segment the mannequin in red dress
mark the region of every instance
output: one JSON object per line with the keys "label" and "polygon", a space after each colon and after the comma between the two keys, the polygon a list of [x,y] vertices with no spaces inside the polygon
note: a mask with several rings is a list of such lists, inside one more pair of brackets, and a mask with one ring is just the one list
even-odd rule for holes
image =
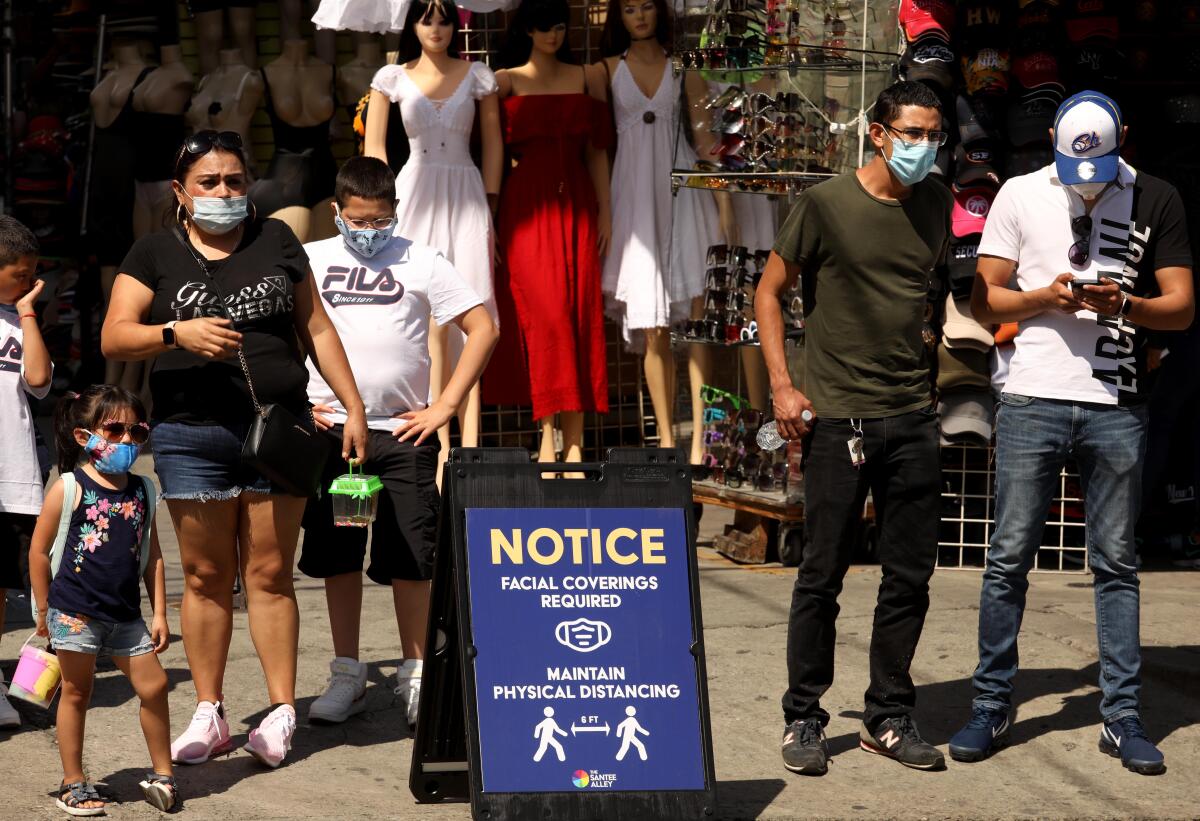
{"label": "mannequin in red dress", "polygon": [[[505,333],[483,389],[490,402],[531,402],[541,428],[539,461],[555,461],[554,416],[560,416],[563,461],[582,461],[583,415],[586,411],[608,412],[608,403],[600,261],[610,242],[609,173],[606,146],[610,130],[602,72],[571,64],[566,42],[569,11],[565,0],[525,0],[515,18],[497,78],[502,109],[505,143],[515,164],[503,187],[499,212],[499,248],[503,270],[497,272],[497,292]],[[506,308],[516,314],[505,320]]]}

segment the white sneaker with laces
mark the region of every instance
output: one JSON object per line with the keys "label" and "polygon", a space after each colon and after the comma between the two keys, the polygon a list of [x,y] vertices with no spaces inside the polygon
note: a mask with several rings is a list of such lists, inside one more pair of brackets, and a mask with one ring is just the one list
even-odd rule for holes
{"label": "white sneaker with laces", "polygon": [[248,742],[243,748],[264,764],[272,768],[278,768],[292,746],[292,739],[297,725],[295,709],[290,705],[284,704],[271,711],[257,728],[250,732]]}
{"label": "white sneaker with laces", "polygon": [[221,704],[201,701],[197,706],[188,728],[173,743],[171,747],[172,762],[183,764],[197,764],[204,763],[212,757],[232,749],[233,745],[226,720],[221,714]]}
{"label": "white sneaker with laces", "polygon": [[397,671],[397,685],[394,692],[403,699],[406,705],[406,715],[410,731],[415,729],[418,717],[423,661],[410,659],[404,661]]}
{"label": "white sneaker with laces", "polygon": [[21,720],[19,714],[8,700],[8,691],[2,671],[0,671],[0,728],[15,728],[21,726]]}
{"label": "white sneaker with laces", "polygon": [[340,723],[365,709],[366,703],[365,697],[367,666],[356,660],[344,657],[336,657],[330,664],[330,674],[326,691],[312,703],[308,716],[311,721],[322,723]]}

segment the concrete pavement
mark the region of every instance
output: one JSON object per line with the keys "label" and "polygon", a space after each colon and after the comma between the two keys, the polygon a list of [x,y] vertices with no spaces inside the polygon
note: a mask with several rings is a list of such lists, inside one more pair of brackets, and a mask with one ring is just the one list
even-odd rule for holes
{"label": "concrete pavement", "polygon": [[[969,765],[952,762],[945,773],[921,773],[860,751],[857,742],[878,567],[854,566],[846,582],[839,622],[837,678],[824,703],[834,717],[827,731],[834,756],[828,776],[806,779],[784,771],[777,752],[782,728],[779,700],[785,681],[786,618],[794,570],[773,566],[750,568],[732,565],[703,545],[729,516],[710,507],[701,526],[700,566],[721,819],[1131,817],[1196,818],[1200,810],[1200,641],[1195,614],[1200,573],[1154,571],[1143,575],[1144,718],[1167,756],[1168,772],[1156,778],[1133,775],[1095,749],[1099,730],[1096,645],[1090,577],[1078,575],[1035,575],[1021,645],[1024,667],[1018,680],[1019,709],[1012,747],[985,762]],[[269,772],[242,750],[199,767],[179,768],[186,817],[197,819],[469,819],[467,804],[415,805],[406,788],[412,740],[388,683],[399,653],[389,590],[367,582],[364,600],[363,658],[370,662],[369,710],[338,727],[307,726],[306,709],[323,688],[331,655],[322,584],[296,574],[301,615],[300,722],[293,751],[282,769]],[[941,747],[969,714],[979,587],[977,572],[940,571],[933,580],[932,607],[912,672],[919,685],[917,720],[926,737]],[[110,663],[102,664],[89,717],[84,762],[90,778],[105,782],[122,803],[109,806],[112,818],[145,819],[159,814],[141,800],[138,782],[148,763],[131,688]],[[16,733],[0,730],[0,819],[64,818],[48,795],[61,774],[50,716],[17,701],[26,725]],[[230,724],[240,745],[267,708],[265,689],[243,613],[237,614],[226,685]],[[183,730],[195,699],[178,635],[162,659],[171,679],[172,728]],[[10,600],[9,619],[0,647],[0,666],[10,678],[20,644],[30,632],[27,605]],[[181,579],[174,539],[165,513],[158,519],[167,557],[171,628],[178,634]]]}

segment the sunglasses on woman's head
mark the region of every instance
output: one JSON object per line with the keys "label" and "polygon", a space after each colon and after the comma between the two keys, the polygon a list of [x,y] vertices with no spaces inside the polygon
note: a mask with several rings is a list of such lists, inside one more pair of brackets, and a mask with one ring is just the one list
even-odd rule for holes
{"label": "sunglasses on woman's head", "polygon": [[[132,442],[136,444],[144,444],[149,439],[150,429],[147,423],[140,422],[129,425],[115,420],[98,425],[98,431],[103,438],[110,442],[118,442],[128,433]],[[85,432],[92,433],[85,428]]]}
{"label": "sunglasses on woman's head", "polygon": [[187,138],[183,145],[184,151],[191,154],[204,154],[216,147],[222,148],[233,151],[239,151],[244,147],[241,135],[236,132],[228,131],[217,131],[212,129],[199,131]]}

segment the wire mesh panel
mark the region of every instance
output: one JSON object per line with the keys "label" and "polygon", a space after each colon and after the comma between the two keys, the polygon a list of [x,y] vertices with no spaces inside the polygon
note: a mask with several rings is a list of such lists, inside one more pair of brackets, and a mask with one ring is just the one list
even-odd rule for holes
{"label": "wire mesh panel", "polygon": [[[942,511],[939,532],[938,567],[953,569],[983,569],[994,527],[995,491],[994,449],[953,445],[942,447]],[[1077,471],[1069,463],[1061,472],[1045,524],[1041,545],[1035,556],[1033,571],[1082,572],[1088,569],[1083,501]]]}

